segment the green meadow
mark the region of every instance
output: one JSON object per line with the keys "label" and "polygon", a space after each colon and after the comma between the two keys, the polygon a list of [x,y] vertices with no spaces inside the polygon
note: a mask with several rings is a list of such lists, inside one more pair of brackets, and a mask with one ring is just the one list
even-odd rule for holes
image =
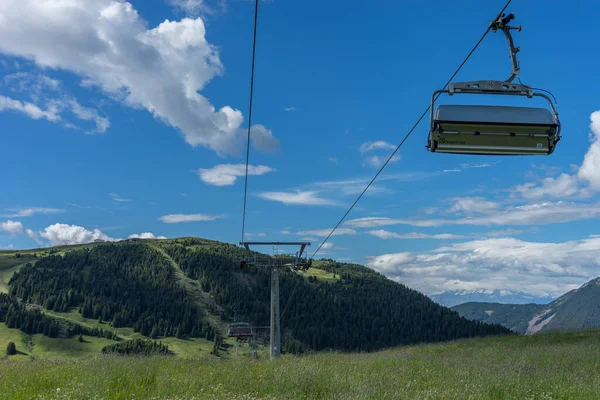
{"label": "green meadow", "polygon": [[[34,351],[38,356],[17,355],[0,360],[0,397],[8,399],[314,399],[532,399],[597,399],[600,386],[599,362],[600,356],[600,330],[579,332],[549,333],[529,336],[491,337],[436,344],[408,346],[371,353],[319,353],[300,356],[285,355],[279,360],[271,361],[263,350],[258,360],[252,360],[247,353],[236,356],[230,348],[225,357],[216,357],[205,351],[193,356],[118,357],[96,354],[105,340],[97,339],[80,345],[90,350],[85,354],[77,347],[63,346],[53,355],[43,341],[37,342]],[[5,330],[0,332],[1,345],[8,339]],[[82,357],[60,357],[66,351]],[[18,341],[20,333],[15,332],[12,338]]]}

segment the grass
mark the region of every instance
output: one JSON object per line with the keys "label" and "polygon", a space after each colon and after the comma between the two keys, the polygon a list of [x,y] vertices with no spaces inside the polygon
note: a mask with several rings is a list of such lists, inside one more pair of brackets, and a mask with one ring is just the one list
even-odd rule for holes
{"label": "grass", "polygon": [[[98,354],[104,346],[114,343],[113,341],[107,339],[84,336],[84,342],[80,342],[75,338],[68,339],[64,338],[58,338],[52,339],[40,334],[34,335],[33,340],[34,346],[31,354],[26,350],[21,340],[21,331],[17,329],[9,329],[4,324],[0,324],[0,355],[4,355],[7,346],[9,342],[15,342],[18,351],[23,353],[16,358],[27,358],[27,356],[61,358],[70,359]],[[0,370],[3,368],[0,363]]]}
{"label": "grass", "polygon": [[222,399],[481,399],[597,399],[600,382],[598,361],[600,357],[600,330],[528,336],[463,340],[449,343],[411,346],[368,354],[323,353],[299,357],[285,356],[275,362],[265,359],[254,361],[243,358],[224,360],[208,355],[185,359],[177,357],[123,358],[112,356],[95,356],[69,360],[53,359],[30,359],[18,356],[0,361],[0,397],[14,399],[140,399]]}
{"label": "grass", "polygon": [[[213,342],[202,339],[195,338],[191,339],[180,339],[173,337],[157,338],[170,348],[176,355],[187,358],[192,357],[196,357],[210,353],[213,347]],[[138,333],[134,332],[133,328],[113,328],[106,323],[101,323],[96,320],[84,318],[76,309],[68,313],[62,313],[45,310],[46,314],[55,318],[61,319],[77,323],[84,326],[92,328],[101,328],[104,330],[110,330],[116,332],[122,339],[126,340],[138,338],[148,339]],[[103,346],[108,344],[112,344],[115,342],[108,339]],[[234,342],[229,342],[226,344],[230,349]],[[59,354],[61,349],[56,349],[55,354]],[[101,349],[101,346],[97,351],[98,353]],[[48,355],[52,355],[51,351]]]}
{"label": "grass", "polygon": [[298,273],[304,277],[307,281],[309,276],[315,276],[318,280],[327,282],[334,283],[340,279],[339,275],[320,269],[311,267],[306,271],[298,271]]}

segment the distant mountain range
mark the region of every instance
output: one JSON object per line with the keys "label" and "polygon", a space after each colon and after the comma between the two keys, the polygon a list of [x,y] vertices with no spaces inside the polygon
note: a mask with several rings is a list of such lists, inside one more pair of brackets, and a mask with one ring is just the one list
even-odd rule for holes
{"label": "distant mountain range", "polygon": [[510,304],[547,304],[555,299],[550,296],[536,296],[526,292],[506,290],[505,289],[497,290],[482,289],[468,290],[464,290],[447,291],[442,293],[428,296],[434,301],[446,307],[453,307],[460,304],[471,302],[484,302]]}
{"label": "distant mountain range", "polygon": [[531,334],[542,331],[600,328],[600,278],[596,278],[578,288],[567,293],[547,305],[533,304],[502,304],[486,302],[472,302],[458,305],[451,308],[465,318],[488,323],[500,324],[515,331],[526,334]]}

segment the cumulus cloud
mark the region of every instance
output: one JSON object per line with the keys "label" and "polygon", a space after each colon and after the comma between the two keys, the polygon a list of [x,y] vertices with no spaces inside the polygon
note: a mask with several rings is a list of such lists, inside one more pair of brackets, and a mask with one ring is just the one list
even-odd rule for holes
{"label": "cumulus cloud", "polygon": [[529,242],[511,238],[500,238],[477,240],[445,246],[429,252],[417,253],[408,252],[385,254],[368,258],[368,266],[384,274],[389,277],[426,293],[434,293],[446,290],[465,289],[501,289],[520,290],[539,295],[558,295],[577,287],[588,280],[597,277],[600,264],[600,237],[591,236],[583,239],[560,243],[542,242]]}
{"label": "cumulus cloud", "polygon": [[259,150],[266,152],[277,153],[279,149],[280,144],[278,139],[273,136],[272,131],[262,125],[258,124],[251,127],[251,141],[254,146]]}
{"label": "cumulus cloud", "polygon": [[459,239],[463,239],[467,236],[462,235],[448,234],[449,233],[439,234],[428,234],[412,232],[411,233],[401,234],[384,230],[372,230],[367,233],[382,239],[434,239],[446,240]]}
{"label": "cumulus cloud", "polygon": [[[205,24],[201,18],[185,18],[180,21],[165,21],[151,29],[129,2],[118,0],[82,0],[78,1],[48,0],[41,2],[34,0],[7,0],[0,3],[0,52],[33,61],[41,68],[69,71],[81,77],[85,87],[95,87],[126,106],[147,110],[157,119],[181,131],[186,142],[192,146],[205,146],[221,155],[238,153],[243,140],[240,130],[243,119],[242,113],[225,104],[217,109],[200,93],[212,79],[224,73],[217,48],[206,40]],[[53,118],[52,114],[43,110],[32,110],[41,117]],[[191,8],[204,2],[184,1],[179,4]],[[13,107],[24,108],[23,104],[11,103]]]}
{"label": "cumulus cloud", "polygon": [[34,207],[27,207],[25,208],[10,208],[3,210],[9,214],[4,214],[0,215],[1,217],[5,217],[9,218],[14,217],[28,217],[32,216],[36,214],[51,214],[63,212],[65,211],[61,209],[52,208]]}
{"label": "cumulus cloud", "polygon": [[196,222],[213,221],[217,219],[224,217],[222,216],[211,215],[197,214],[172,214],[166,215],[157,219],[165,223],[172,224],[179,223]]}
{"label": "cumulus cloud", "polygon": [[136,234],[132,234],[127,237],[130,238],[149,239],[167,239],[167,237],[163,236],[155,236],[153,233],[149,232],[144,232],[142,233]]}
{"label": "cumulus cloud", "polygon": [[299,190],[294,192],[265,192],[258,194],[259,197],[268,200],[280,202],[287,205],[338,205],[338,202],[334,200],[320,197],[317,191],[303,191]]}
{"label": "cumulus cloud", "polygon": [[23,233],[23,226],[21,222],[8,220],[4,222],[0,222],[0,231],[3,231],[8,232],[14,235],[14,234],[18,234]]}
{"label": "cumulus cloud", "polygon": [[[298,235],[310,236],[310,235],[322,237],[327,237],[330,233],[333,228],[329,229],[306,230],[297,232]],[[342,228],[338,228],[331,236],[351,235],[355,235],[358,233],[354,229]]]}
{"label": "cumulus cloud", "polygon": [[[573,174],[563,173],[554,177],[546,177],[536,182],[530,182],[516,186],[513,190],[514,194],[527,199],[538,199],[546,197],[562,198],[577,197],[589,197],[600,192],[600,111],[595,111],[590,116],[590,133],[589,137],[591,143],[585,155],[582,163]],[[560,144],[557,150],[560,151]]]}
{"label": "cumulus cloud", "polygon": [[45,228],[40,234],[41,237],[51,242],[52,245],[65,245],[84,244],[92,242],[95,240],[99,240],[112,241],[117,240],[108,236],[98,229],[90,230],[80,226],[57,223],[58,224],[51,225]]}
{"label": "cumulus cloud", "polygon": [[[221,164],[208,169],[199,169],[197,172],[200,177],[205,183],[216,186],[230,186],[236,183],[237,178],[245,176],[246,170],[245,164]],[[258,166],[248,165],[248,175],[259,176],[276,170],[267,166],[259,165]]]}

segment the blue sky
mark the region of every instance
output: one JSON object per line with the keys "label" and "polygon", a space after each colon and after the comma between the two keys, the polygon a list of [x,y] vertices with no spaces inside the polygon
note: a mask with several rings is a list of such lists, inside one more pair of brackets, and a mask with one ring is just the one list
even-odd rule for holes
{"label": "blue sky", "polygon": [[[243,187],[244,140],[247,122],[253,2],[242,0],[95,1],[19,0],[0,4],[0,142],[4,151],[0,167],[0,248],[26,248],[103,239],[119,239],[135,235],[174,237],[193,235],[234,243],[240,242]],[[552,156],[506,158],[433,154],[426,151],[427,127],[422,123],[319,256],[361,263],[428,294],[453,289],[510,289],[554,296],[596,277],[600,259],[600,196],[600,123],[596,51],[599,36],[595,18],[600,11],[597,2],[571,2],[569,7],[550,2],[514,0],[508,11],[515,13],[524,31],[515,34],[523,82],[552,91],[557,96],[564,137]],[[248,238],[259,240],[311,239],[313,252],[426,107],[432,92],[442,86],[505,2],[370,2],[362,3],[271,0],[260,3],[247,221]],[[456,80],[503,79],[511,72],[504,35],[490,33]],[[544,106],[543,102],[524,100],[517,105]],[[497,99],[486,99],[486,104],[508,104]]]}

